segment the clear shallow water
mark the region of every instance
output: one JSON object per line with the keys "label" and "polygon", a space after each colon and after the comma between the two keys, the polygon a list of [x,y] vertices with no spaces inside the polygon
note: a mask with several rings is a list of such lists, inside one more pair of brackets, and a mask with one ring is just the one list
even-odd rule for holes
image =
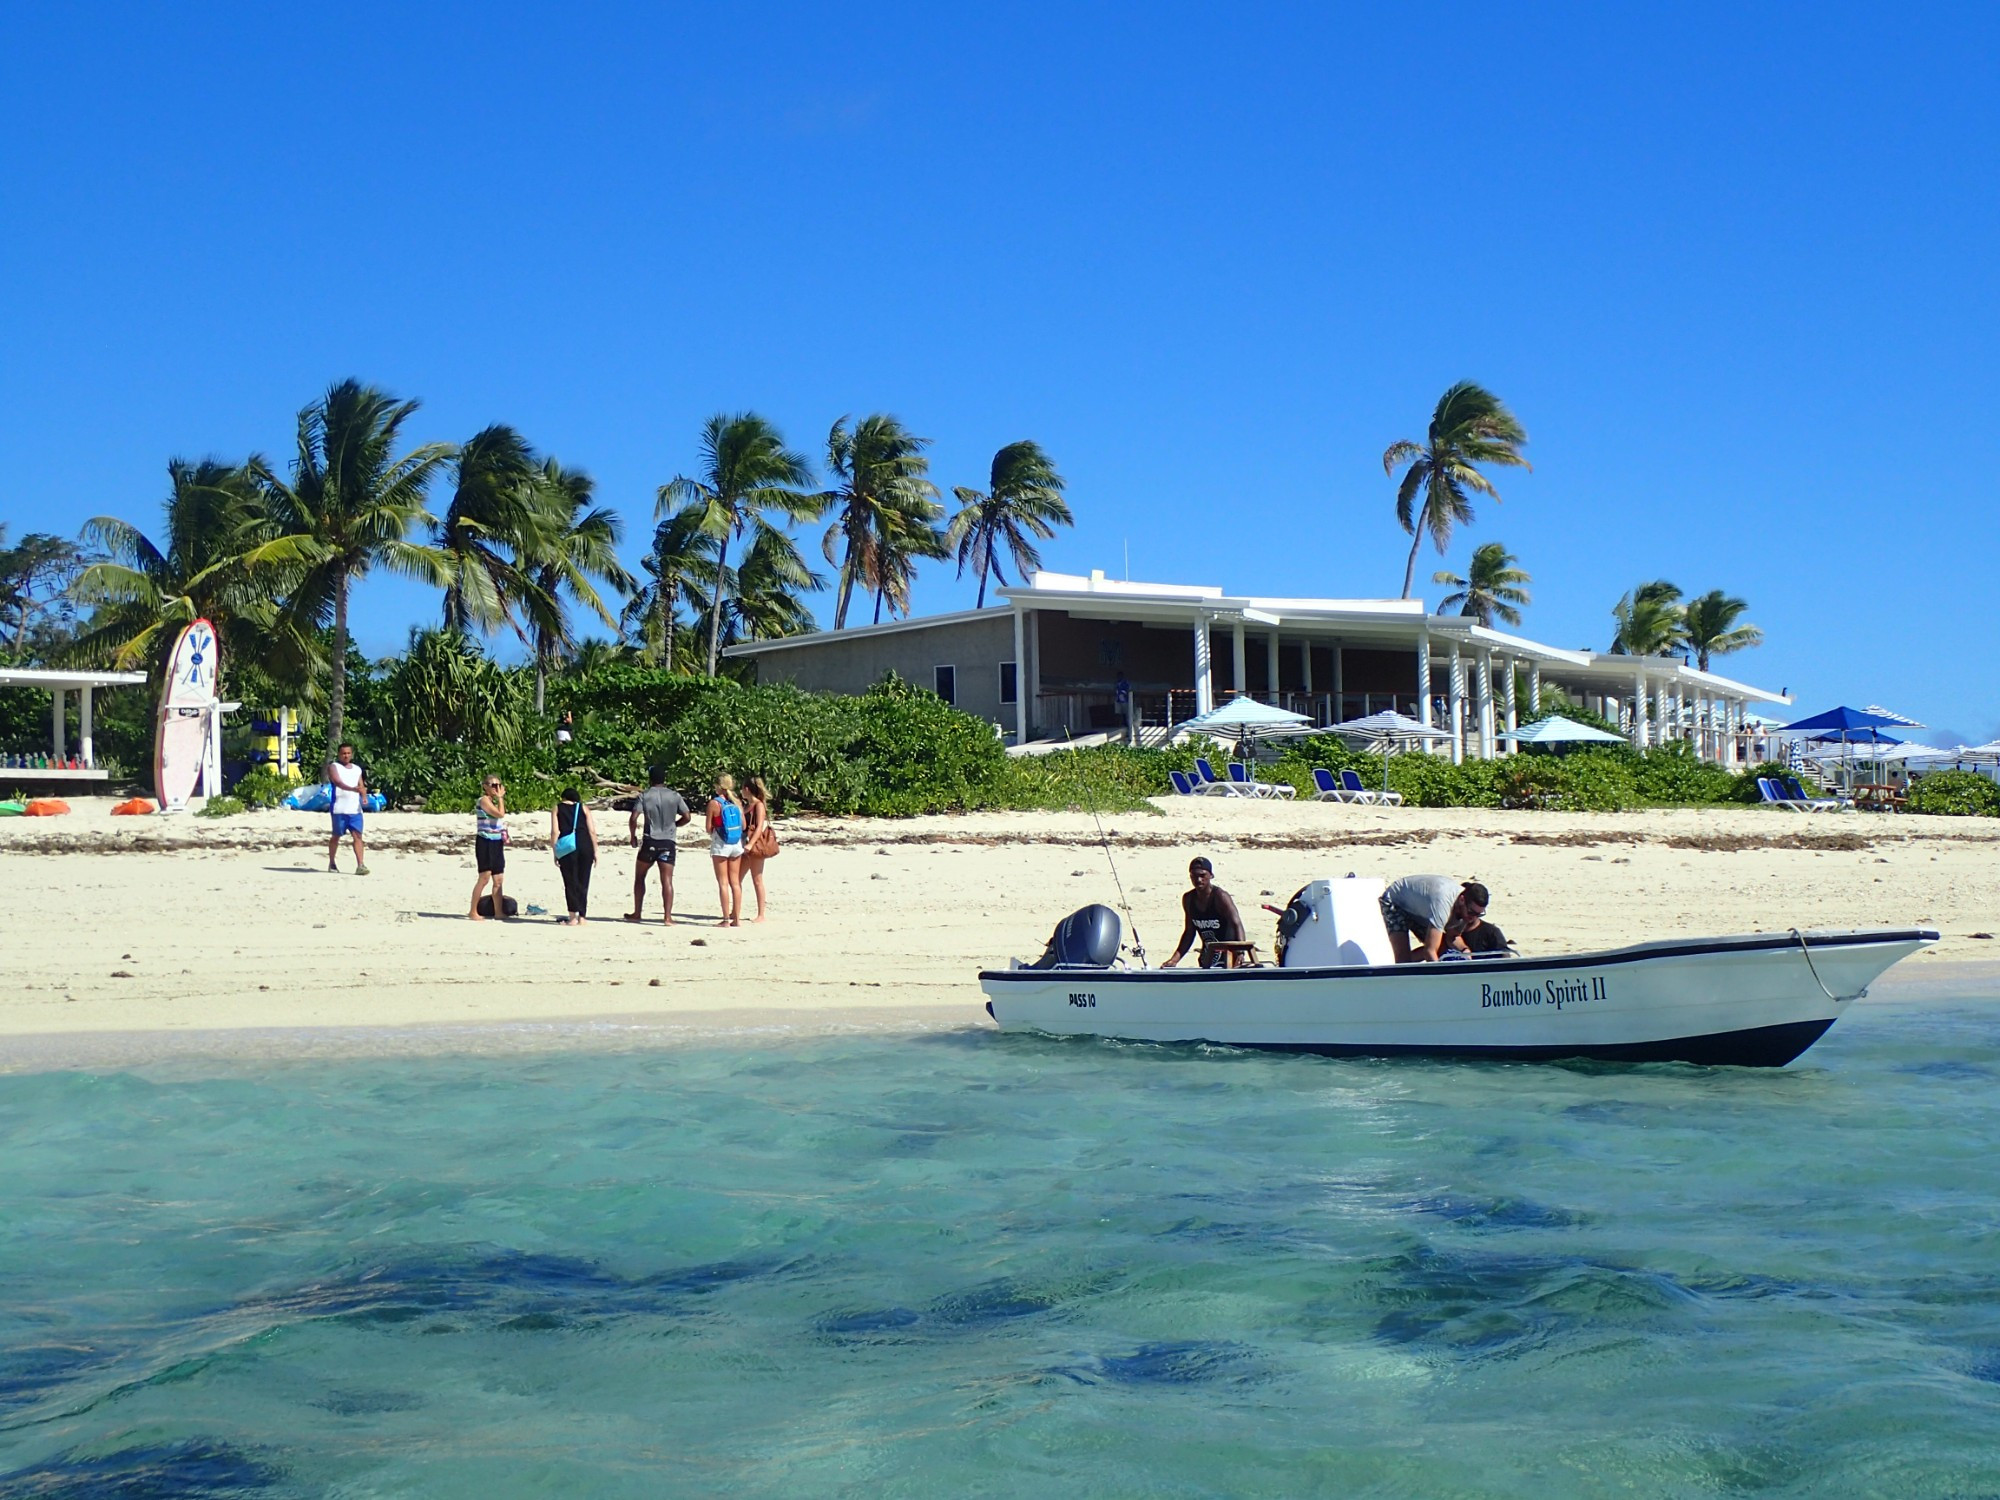
{"label": "clear shallow water", "polygon": [[0,1497],[32,1496],[1029,1495],[2000,1495],[2000,1009],[1864,1007],[1787,1072],[1377,1064],[950,1034],[512,1058],[225,1064],[0,1079]]}

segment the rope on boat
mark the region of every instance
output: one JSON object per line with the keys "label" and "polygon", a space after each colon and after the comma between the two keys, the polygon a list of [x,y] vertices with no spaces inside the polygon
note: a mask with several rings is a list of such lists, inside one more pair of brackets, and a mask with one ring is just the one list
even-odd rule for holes
{"label": "rope on boat", "polygon": [[1852,995],[1843,997],[1835,994],[1827,987],[1819,974],[1807,941],[1802,931],[1795,927],[1789,930],[1793,938],[1797,940],[1815,982],[1827,998],[1837,1004],[1846,1003],[1863,997],[1866,992],[1866,987]]}

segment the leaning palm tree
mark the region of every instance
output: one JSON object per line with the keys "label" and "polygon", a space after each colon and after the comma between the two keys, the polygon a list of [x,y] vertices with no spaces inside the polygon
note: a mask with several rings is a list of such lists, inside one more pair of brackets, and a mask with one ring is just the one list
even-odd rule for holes
{"label": "leaning palm tree", "polygon": [[418,405],[349,379],[333,385],[323,398],[298,413],[296,454],[288,483],[266,477],[277,536],[248,555],[251,564],[297,567],[300,580],[288,608],[294,618],[331,621],[332,631],[327,743],[338,744],[343,727],[351,591],[375,565],[442,587],[452,581],[450,557],[438,549],[408,540],[412,529],[436,525],[425,504],[427,489],[454,453],[449,444],[426,444],[398,454],[401,429]]}
{"label": "leaning palm tree", "polygon": [[789,534],[764,524],[757,529],[735,572],[733,612],[739,639],[752,640],[807,634],[818,628],[803,596],[825,589],[828,580],[809,566]]}
{"label": "leaning palm tree", "polygon": [[934,501],[920,498],[898,505],[884,507],[876,516],[876,533],[870,559],[868,582],[875,596],[873,623],[880,623],[885,605],[892,616],[909,614],[916,564],[921,560],[938,560],[950,557],[950,548],[940,522],[943,507]]}
{"label": "leaning palm tree", "polygon": [[1643,656],[1671,655],[1682,648],[1687,638],[1680,590],[1668,580],[1654,580],[1629,591],[1619,599],[1612,612],[1617,626],[1610,649],[1612,654]]}
{"label": "leaning palm tree", "polygon": [[483,429],[457,448],[449,464],[453,493],[438,529],[438,546],[451,560],[452,576],[443,593],[444,628],[462,632],[491,630],[512,622],[529,584],[520,560],[547,533],[549,520],[537,489],[534,453],[526,439],[511,426],[496,424]]}
{"label": "leaning palm tree", "polygon": [[1456,591],[1440,601],[1439,612],[1447,612],[1456,607],[1461,615],[1475,618],[1482,625],[1490,628],[1496,618],[1509,625],[1518,626],[1522,619],[1519,607],[1533,602],[1525,586],[1532,582],[1531,575],[1513,566],[1519,559],[1505,549],[1503,542],[1493,541],[1476,548],[1464,578],[1442,569],[1433,575],[1433,583],[1452,586]]}
{"label": "leaning palm tree", "polygon": [[636,582],[618,560],[616,549],[623,530],[614,511],[592,505],[595,481],[582,470],[566,470],[555,457],[547,457],[532,476],[542,522],[521,549],[520,563],[527,585],[520,599],[532,633],[535,664],[534,710],[538,714],[544,711],[547,670],[553,658],[576,644],[564,596],[592,612],[608,627],[616,628],[617,620],[594,585],[600,583],[621,595],[631,592]]}
{"label": "leaning palm tree", "polygon": [[839,568],[833,628],[845,628],[856,584],[879,593],[883,550],[889,532],[900,525],[905,532],[916,517],[932,528],[941,513],[937,488],[928,478],[928,459],[923,455],[931,440],[912,434],[894,415],[877,413],[852,424],[845,415],[833,424],[827,442],[827,463],[836,485],[819,497],[822,516],[831,511],[833,518],[821,544],[827,561]]}
{"label": "leaning palm tree", "polygon": [[[699,504],[704,512],[703,529],[716,540],[718,580],[726,580],[729,543],[771,510],[794,520],[812,516],[819,510],[819,498],[803,492],[812,479],[810,463],[800,454],[785,447],[777,428],[757,413],[732,414],[716,414],[705,424],[701,439],[702,471],[698,479],[679,475],[659,490],[660,506]],[[710,609],[707,673],[716,676],[721,646],[722,618],[726,587],[718,586]]]}
{"label": "leaning palm tree", "polygon": [[954,515],[945,533],[948,544],[956,548],[960,577],[970,565],[979,583],[976,607],[982,608],[989,576],[1007,585],[999,549],[1004,545],[1021,576],[1040,565],[1040,556],[1030,537],[1052,539],[1055,526],[1073,525],[1073,517],[1063,497],[1065,482],[1046,452],[1030,439],[1003,446],[993,457],[987,492],[956,486],[953,493],[963,507]]}
{"label": "leaning palm tree", "polygon": [[1473,382],[1459,382],[1446,391],[1435,407],[1424,444],[1401,439],[1384,450],[1384,472],[1392,475],[1398,465],[1408,463],[1397,491],[1397,521],[1413,536],[1401,598],[1410,598],[1416,560],[1424,535],[1431,536],[1440,554],[1446,552],[1454,526],[1471,523],[1473,512],[1468,489],[1500,500],[1496,488],[1476,467],[1479,463],[1532,468],[1519,450],[1528,440],[1524,429],[1499,397]]}
{"label": "leaning palm tree", "polygon": [[1709,671],[1711,656],[1729,654],[1760,645],[1763,639],[1761,630],[1753,624],[1736,624],[1747,608],[1747,602],[1717,589],[1689,601],[1683,610],[1684,643],[1696,653],[1699,670]]}
{"label": "leaning palm tree", "polygon": [[258,459],[241,466],[210,460],[192,463],[176,459],[168,463],[170,489],[164,505],[165,529],[157,543],[130,523],[107,515],[93,518],[82,528],[85,542],[105,555],[82,570],[71,587],[71,598],[92,611],[71,649],[81,660],[108,661],[116,667],[160,668],[180,629],[197,618],[207,618],[231,645],[231,660],[256,665],[274,680],[302,688],[319,654],[311,632],[274,602],[296,582],[296,569],[254,568],[247,558],[274,534]]}
{"label": "leaning palm tree", "polygon": [[666,514],[655,529],[652,545],[641,562],[641,570],[650,580],[630,595],[620,619],[621,638],[637,642],[642,658],[673,672],[682,628],[679,611],[685,603],[698,620],[708,608],[710,596],[697,590],[694,581],[712,572],[715,541],[704,529],[706,507],[695,503]]}

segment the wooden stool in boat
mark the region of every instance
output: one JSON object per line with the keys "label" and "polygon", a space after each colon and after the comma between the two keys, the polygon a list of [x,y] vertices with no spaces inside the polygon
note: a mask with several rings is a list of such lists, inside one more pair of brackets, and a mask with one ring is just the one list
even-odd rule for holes
{"label": "wooden stool in boat", "polygon": [[1255,943],[1250,941],[1213,941],[1205,945],[1208,951],[1216,952],[1219,956],[1215,966],[1234,968],[1256,966],[1259,962]]}

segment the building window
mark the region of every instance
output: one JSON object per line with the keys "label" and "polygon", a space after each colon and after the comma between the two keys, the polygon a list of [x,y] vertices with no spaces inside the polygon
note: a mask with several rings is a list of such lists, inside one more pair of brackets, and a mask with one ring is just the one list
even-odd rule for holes
{"label": "building window", "polygon": [[955,666],[943,665],[934,668],[935,693],[947,704],[955,706],[956,699],[955,688]]}
{"label": "building window", "polygon": [[1018,702],[1017,677],[1017,663],[1010,661],[999,663],[999,702],[1003,705],[1012,705]]}

